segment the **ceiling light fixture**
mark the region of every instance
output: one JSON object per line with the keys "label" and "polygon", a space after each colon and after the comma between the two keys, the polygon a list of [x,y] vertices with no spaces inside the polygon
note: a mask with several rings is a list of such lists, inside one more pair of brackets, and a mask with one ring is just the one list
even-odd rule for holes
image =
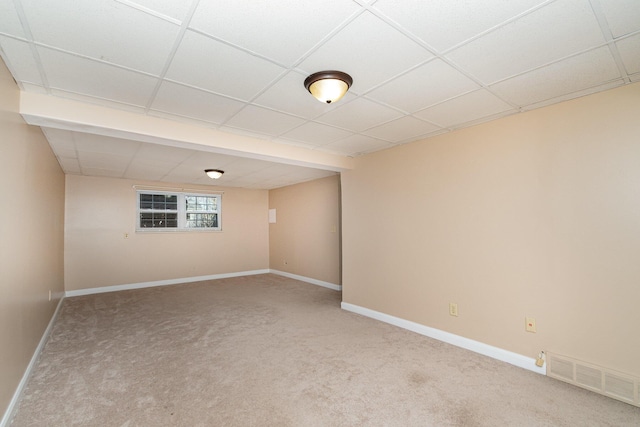
{"label": "ceiling light fixture", "polygon": [[208,176],[209,178],[214,179],[219,179],[224,173],[224,171],[217,169],[206,169],[205,172]]}
{"label": "ceiling light fixture", "polygon": [[337,101],[343,97],[353,83],[352,77],[343,72],[331,70],[329,71],[323,71],[312,74],[305,79],[304,84],[305,88],[316,98],[320,101],[328,104]]}

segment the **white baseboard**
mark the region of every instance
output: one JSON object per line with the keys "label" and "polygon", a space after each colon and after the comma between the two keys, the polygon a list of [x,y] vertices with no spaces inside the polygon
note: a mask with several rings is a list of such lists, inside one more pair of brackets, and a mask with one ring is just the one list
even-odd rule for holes
{"label": "white baseboard", "polygon": [[272,269],[268,271],[273,274],[279,275],[301,281],[328,288],[334,290],[341,291],[343,286],[335,284],[315,279],[286,272],[281,271]]}
{"label": "white baseboard", "polygon": [[22,377],[0,422],[0,427],[8,427],[16,409],[23,390],[40,355],[41,352],[50,334],[51,330],[61,308],[64,299],[64,295],[59,301],[57,306],[42,336]]}
{"label": "white baseboard", "polygon": [[473,340],[450,333],[376,311],[348,303],[342,301],[341,306],[342,309],[393,325],[441,341],[517,366],[539,374],[546,375],[546,365],[541,367],[535,366],[535,359],[531,358],[499,348]]}
{"label": "white baseboard", "polygon": [[103,287],[66,291],[64,296],[71,297],[102,293],[147,288],[149,287],[164,286],[185,283],[219,279],[252,275],[265,274],[269,273],[270,269],[265,269],[261,270],[257,270],[238,272],[218,274],[203,276],[199,276],[184,278],[172,279],[138,283],[118,285]]}
{"label": "white baseboard", "polygon": [[339,291],[343,288],[339,285],[307,277],[271,269],[263,269],[261,270],[256,270],[200,276],[136,283],[84,289],[65,291],[65,297],[71,297],[118,291],[127,290],[139,289],[151,287],[172,285],[177,284],[236,277],[271,273],[287,277],[335,290]]}

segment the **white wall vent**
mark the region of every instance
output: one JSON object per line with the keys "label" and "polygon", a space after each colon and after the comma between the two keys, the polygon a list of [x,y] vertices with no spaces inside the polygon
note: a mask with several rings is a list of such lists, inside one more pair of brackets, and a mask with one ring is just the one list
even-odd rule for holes
{"label": "white wall vent", "polygon": [[548,364],[547,371],[547,375],[552,377],[606,396],[640,407],[640,378],[614,371],[610,369],[587,363],[565,356],[547,352],[546,355],[546,360]]}

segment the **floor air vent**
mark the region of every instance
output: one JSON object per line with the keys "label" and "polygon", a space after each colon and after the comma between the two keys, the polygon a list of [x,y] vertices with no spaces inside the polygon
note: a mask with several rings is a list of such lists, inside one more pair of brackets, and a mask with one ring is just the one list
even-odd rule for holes
{"label": "floor air vent", "polygon": [[564,381],[609,397],[640,407],[640,378],[638,378],[564,356],[546,352],[546,359],[548,364],[547,371],[548,376]]}

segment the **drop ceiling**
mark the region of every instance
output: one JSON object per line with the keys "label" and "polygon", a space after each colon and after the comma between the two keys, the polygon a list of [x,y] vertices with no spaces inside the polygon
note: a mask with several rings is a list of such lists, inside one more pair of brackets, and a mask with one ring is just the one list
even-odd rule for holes
{"label": "drop ceiling", "polygon": [[[66,173],[173,182],[208,184],[203,168],[223,168],[226,172],[218,185],[269,189],[330,175],[344,169],[338,161],[307,161],[315,155],[324,159],[354,157],[640,80],[640,1],[636,0],[432,0],[217,1],[201,0],[84,0],[0,0],[0,54],[23,93],[96,106],[161,123],[174,123],[214,132],[218,139],[242,135],[244,146],[186,143],[178,137],[147,137],[139,132],[109,131],[109,126],[88,126],[79,119],[48,120],[23,111],[29,123],[40,125]],[[355,81],[343,100],[330,105],[320,103],[304,90],[303,81],[312,72],[334,68],[349,73]],[[298,155],[283,154],[293,149]]]}

